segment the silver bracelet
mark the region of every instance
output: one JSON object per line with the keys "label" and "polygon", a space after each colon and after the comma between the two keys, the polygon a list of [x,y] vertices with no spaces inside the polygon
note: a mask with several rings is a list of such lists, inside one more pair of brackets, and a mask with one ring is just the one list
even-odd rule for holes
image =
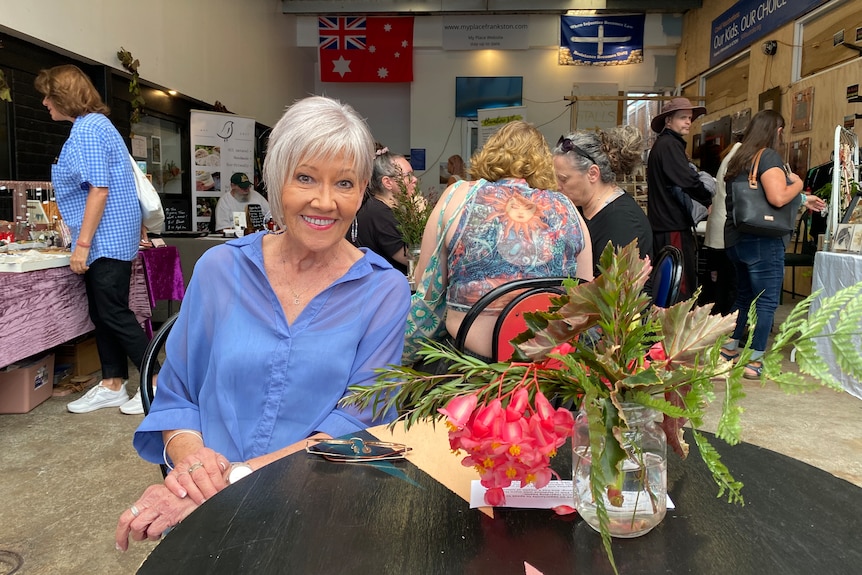
{"label": "silver bracelet", "polygon": [[171,434],[165,443],[163,451],[163,459],[166,466],[169,470],[173,470],[172,464],[168,462],[168,458],[167,451],[169,445],[172,440],[176,437],[183,434],[191,434],[195,435],[203,442],[202,436],[199,432],[195,430],[185,429],[181,429]]}

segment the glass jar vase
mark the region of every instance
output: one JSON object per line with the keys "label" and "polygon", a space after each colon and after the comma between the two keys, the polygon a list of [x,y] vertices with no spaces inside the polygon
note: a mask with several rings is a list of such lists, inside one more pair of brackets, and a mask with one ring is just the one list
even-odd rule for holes
{"label": "glass jar vase", "polygon": [[[623,403],[619,421],[621,446],[626,454],[620,464],[616,479],[612,484],[598,486],[608,515],[610,536],[620,538],[631,538],[645,534],[661,522],[666,513],[667,489],[666,435],[655,419],[660,412],[637,404]],[[572,442],[573,450],[573,471],[574,505],[581,517],[596,531],[600,531],[599,519],[591,485],[591,459],[589,430],[586,412],[582,410],[576,415]],[[614,409],[613,405],[607,400],[606,409]]]}
{"label": "glass jar vase", "polygon": [[415,246],[406,247],[407,254],[408,266],[407,277],[411,292],[415,292],[416,288],[416,279],[415,275],[416,271],[416,266],[421,255],[419,247]]}

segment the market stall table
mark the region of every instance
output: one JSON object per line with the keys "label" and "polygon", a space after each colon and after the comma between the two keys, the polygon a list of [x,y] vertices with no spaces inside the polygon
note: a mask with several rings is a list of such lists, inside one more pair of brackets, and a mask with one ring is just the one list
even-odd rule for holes
{"label": "market stall table", "polygon": [[[812,284],[812,291],[823,290],[813,302],[810,309],[812,313],[820,307],[822,299],[833,295],[838,291],[862,281],[862,255],[850,253],[842,253],[818,251],[815,255]],[[835,355],[832,351],[828,338],[816,338],[815,343],[818,353],[830,367],[830,372],[836,380],[840,381],[846,391],[862,400],[862,382],[856,380],[849,375],[840,372],[837,366]],[[827,333],[833,331],[837,320],[832,319],[827,327]]]}
{"label": "market stall table", "polygon": [[[289,573],[318,574],[467,574],[524,575],[529,565],[545,575],[564,573],[611,574],[600,537],[577,516],[557,516],[552,510],[494,509],[493,518],[474,508],[444,485],[446,474],[459,474],[459,459],[450,454],[425,471],[413,461],[425,448],[417,442],[407,461],[369,464],[332,463],[302,452],[272,463],[212,497],[167,535],[140,567],[139,575],[179,573],[183,575],[253,573],[259,575]],[[707,434],[744,487],[745,507],[733,505],[716,496],[716,484],[696,453],[684,461],[671,455],[668,467],[668,491],[676,506],[654,530],[641,538],[613,540],[614,557],[621,574],[694,573],[701,575],[736,573],[826,574],[857,573],[862,563],[862,549],[854,543],[862,508],[862,489],[792,458],[748,444],[729,447]],[[564,478],[570,478],[571,451],[564,448],[553,465]],[[437,439],[447,451],[445,431]]]}
{"label": "market stall table", "polygon": [[[0,368],[35,355],[88,333],[94,329],[89,317],[87,300],[83,277],[73,273],[67,264],[61,267],[22,272],[0,272]],[[151,311],[141,260],[134,260],[130,285],[130,307],[140,323],[144,323],[150,317]]]}

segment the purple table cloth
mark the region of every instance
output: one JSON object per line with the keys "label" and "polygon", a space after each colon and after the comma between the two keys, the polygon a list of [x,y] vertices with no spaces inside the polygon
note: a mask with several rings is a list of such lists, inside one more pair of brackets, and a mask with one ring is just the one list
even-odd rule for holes
{"label": "purple table cloth", "polygon": [[[0,368],[55,347],[93,330],[93,326],[89,319],[87,301],[83,277],[72,273],[69,266],[21,273],[0,272]],[[130,307],[141,324],[148,321],[152,314],[141,257],[133,261],[132,278],[130,284]]]}

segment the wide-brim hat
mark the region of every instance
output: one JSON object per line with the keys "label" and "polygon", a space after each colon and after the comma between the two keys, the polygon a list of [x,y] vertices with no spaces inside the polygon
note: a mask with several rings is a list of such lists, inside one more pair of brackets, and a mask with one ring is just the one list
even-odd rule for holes
{"label": "wide-brim hat", "polygon": [[692,110],[692,121],[702,115],[706,114],[706,108],[702,106],[694,106],[687,98],[681,97],[677,97],[665,102],[662,108],[661,113],[657,115],[652,119],[650,124],[651,128],[654,132],[659,133],[665,128],[665,118],[677,111],[684,110]]}

